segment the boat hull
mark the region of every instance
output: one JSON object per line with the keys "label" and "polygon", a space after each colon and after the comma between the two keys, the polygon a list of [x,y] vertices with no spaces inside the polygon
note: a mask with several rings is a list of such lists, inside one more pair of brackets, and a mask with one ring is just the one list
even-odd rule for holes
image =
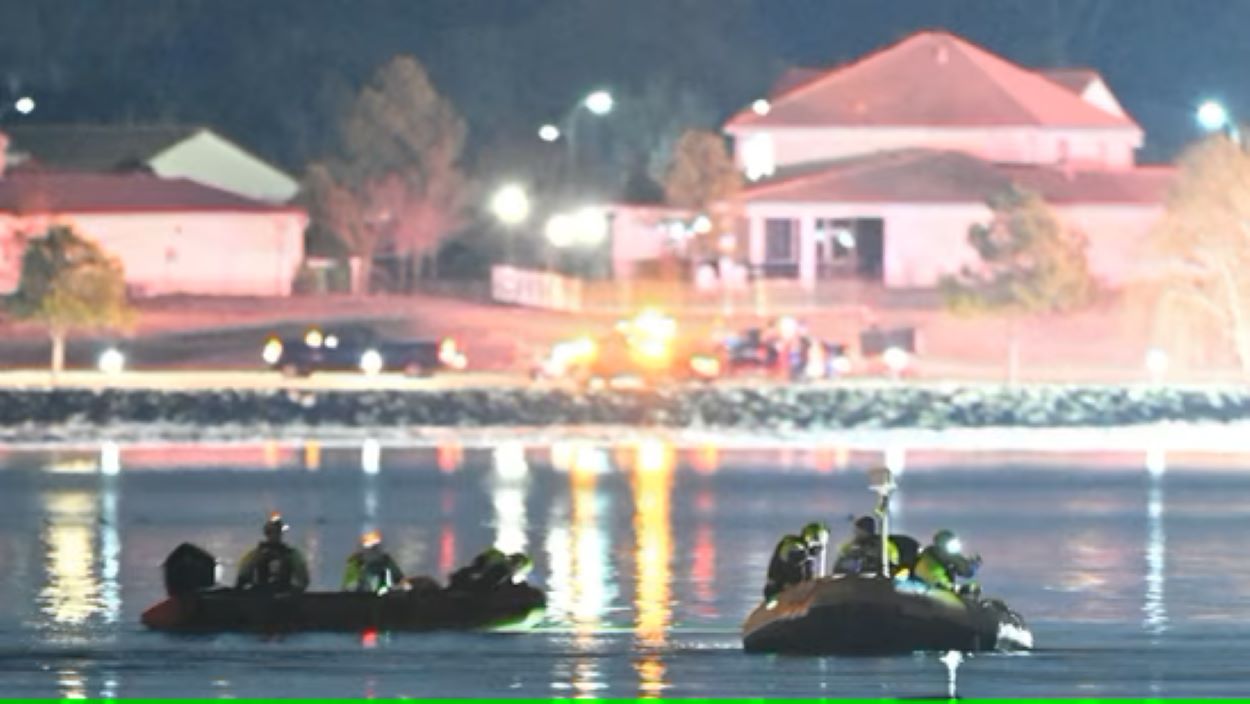
{"label": "boat hull", "polygon": [[507,585],[487,594],[443,590],[403,591],[380,595],[346,592],[309,592],[297,594],[268,595],[230,589],[218,589],[168,598],[145,611],[141,621],[150,629],[174,632],[254,632],[273,633],[307,631],[424,631],[446,629],[481,629],[498,628],[523,623],[543,609],[546,601],[542,592],[528,585]]}
{"label": "boat hull", "polygon": [[974,651],[1026,649],[1032,646],[1032,637],[1020,616],[999,602],[963,598],[946,591],[897,586],[890,580],[865,577],[834,577],[808,581],[786,589],[772,605],[760,605],[743,624],[743,647],[749,652],[864,655],[908,653],[919,651]]}

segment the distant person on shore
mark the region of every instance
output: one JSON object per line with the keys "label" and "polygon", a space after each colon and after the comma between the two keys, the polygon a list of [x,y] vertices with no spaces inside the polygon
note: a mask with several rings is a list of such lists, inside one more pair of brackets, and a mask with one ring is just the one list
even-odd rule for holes
{"label": "distant person on shore", "polygon": [[272,513],[262,528],[264,539],[254,548],[244,555],[240,562],[236,585],[237,589],[258,590],[276,593],[305,591],[309,584],[309,575],[306,561],[300,552],[282,541],[282,535],[289,527],[278,513]]}
{"label": "distant person on shore", "polygon": [[963,555],[961,541],[952,531],[942,529],[934,535],[933,542],[920,553],[913,571],[913,577],[932,588],[943,589],[964,594],[979,594],[979,587],[973,582],[958,586],[958,578],[971,579],[975,574],[981,563],[980,555],[969,557]]}
{"label": "distant person on shore", "polygon": [[382,534],[376,530],[371,530],[362,535],[359,548],[348,557],[342,587],[344,591],[362,592],[380,594],[400,586],[404,579],[403,573],[395,561],[382,547]]}

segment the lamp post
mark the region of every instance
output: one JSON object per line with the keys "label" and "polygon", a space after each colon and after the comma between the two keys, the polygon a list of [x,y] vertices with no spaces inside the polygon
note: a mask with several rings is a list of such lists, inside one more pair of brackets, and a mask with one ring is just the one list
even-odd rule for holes
{"label": "lamp post", "polygon": [[579,119],[583,110],[597,117],[604,117],[610,114],[615,106],[615,99],[608,90],[598,89],[589,93],[572,105],[558,123],[545,123],[538,128],[537,135],[544,142],[553,143],[563,139],[565,143],[565,178],[570,182],[578,182],[578,131]]}
{"label": "lamp post", "polygon": [[1241,145],[1240,133],[1235,121],[1225,106],[1217,100],[1207,100],[1200,104],[1195,113],[1195,119],[1201,129],[1208,133],[1223,131],[1236,145]]}
{"label": "lamp post", "polygon": [[490,209],[497,219],[507,230],[505,254],[507,264],[514,264],[514,228],[527,220],[530,214],[531,208],[530,199],[524,188],[517,184],[512,183],[501,186],[493,195],[490,202]]}

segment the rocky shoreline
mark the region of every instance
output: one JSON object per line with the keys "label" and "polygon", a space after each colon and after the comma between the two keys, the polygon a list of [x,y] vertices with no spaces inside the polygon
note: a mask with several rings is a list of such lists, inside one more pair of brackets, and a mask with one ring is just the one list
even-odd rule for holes
{"label": "rocky shoreline", "polygon": [[606,391],[581,394],[559,389],[481,389],[366,391],[248,390],[170,391],[119,389],[0,389],[0,440],[33,442],[71,437],[286,437],[319,433],[348,437],[366,434],[388,437],[418,437],[424,432],[462,431],[469,434],[520,429],[575,428],[591,432],[621,429],[786,436],[843,431],[867,432],[900,429],[923,431],[990,428],[1090,428],[1139,427],[1159,424],[1222,425],[1250,421],[1250,389],[1240,387],[1056,386],[888,385],[867,386],[759,387],[687,387],[644,392]]}

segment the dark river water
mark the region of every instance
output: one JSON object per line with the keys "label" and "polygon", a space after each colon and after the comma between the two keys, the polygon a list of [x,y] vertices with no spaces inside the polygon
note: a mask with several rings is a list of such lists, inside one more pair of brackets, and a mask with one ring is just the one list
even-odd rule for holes
{"label": "dark river water", "polygon": [[[656,440],[613,449],[572,442],[549,447],[415,448],[275,444],[93,447],[76,450],[0,449],[0,689],[5,696],[75,697],[462,696],[863,696],[946,696],[949,672],[935,655],[853,659],[744,655],[739,626],[758,599],[769,553],[778,537],[813,519],[827,520],[840,540],[849,516],[871,508],[864,470],[878,455],[821,449],[674,448]],[[1250,561],[1240,547],[1250,522],[1250,455],[1163,456],[1157,453],[978,454],[911,451],[891,458],[902,469],[895,526],[923,537],[947,526],[986,559],[979,581],[1022,613],[1033,627],[1038,650],[1024,655],[983,655],[967,659],[956,673],[960,696],[1126,696],[1241,695],[1250,690]],[[536,582],[550,594],[545,620],[527,632],[353,635],[309,634],[275,640],[243,635],[177,637],[146,631],[138,621],[142,609],[164,597],[158,564],[178,542],[193,541],[222,558],[228,579],[270,510],[281,510],[293,527],[288,538],[309,556],[314,584],[332,589],[361,530],[377,527],[403,568],[442,577],[487,545],[533,553]]]}

